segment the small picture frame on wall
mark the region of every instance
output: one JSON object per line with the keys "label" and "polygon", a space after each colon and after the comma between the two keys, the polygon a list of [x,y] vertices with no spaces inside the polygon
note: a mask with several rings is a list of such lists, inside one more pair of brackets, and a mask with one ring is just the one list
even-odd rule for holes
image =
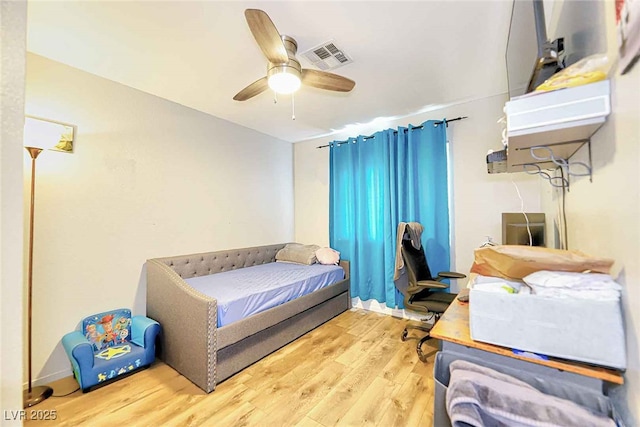
{"label": "small picture frame on wall", "polygon": [[39,146],[44,147],[50,150],[68,153],[73,153],[74,146],[75,126],[70,124],[50,120],[38,117],[26,115],[25,120],[25,146]]}
{"label": "small picture frame on wall", "polygon": [[640,0],[615,0],[616,10],[616,18],[618,45],[620,59],[619,64],[621,74],[624,74],[631,70],[640,57]]}

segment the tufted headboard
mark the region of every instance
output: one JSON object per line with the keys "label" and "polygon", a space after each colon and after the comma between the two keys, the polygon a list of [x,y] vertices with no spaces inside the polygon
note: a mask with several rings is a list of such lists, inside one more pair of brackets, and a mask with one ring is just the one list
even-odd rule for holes
{"label": "tufted headboard", "polygon": [[156,260],[161,262],[173,269],[180,277],[184,279],[217,273],[242,268],[274,262],[276,253],[285,246],[285,243],[272,245],[253,247],[187,255],[173,257],[157,258]]}

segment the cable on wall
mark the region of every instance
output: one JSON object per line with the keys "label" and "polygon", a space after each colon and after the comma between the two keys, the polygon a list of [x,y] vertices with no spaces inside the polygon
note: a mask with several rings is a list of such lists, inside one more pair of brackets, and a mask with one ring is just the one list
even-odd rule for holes
{"label": "cable on wall", "polygon": [[[566,196],[567,188],[562,186],[561,193],[561,204],[562,208],[561,209],[563,228],[563,235],[564,239],[563,244],[563,249],[568,250],[569,246],[568,241],[567,218],[566,217]],[[564,172],[563,168],[559,168],[562,179],[564,179]]]}
{"label": "cable on wall", "polygon": [[529,246],[533,246],[532,235],[530,227],[529,219],[524,209],[524,201],[517,185],[512,179],[511,181],[515,188],[521,203],[521,212],[524,216],[526,221],[527,229],[529,240]]}

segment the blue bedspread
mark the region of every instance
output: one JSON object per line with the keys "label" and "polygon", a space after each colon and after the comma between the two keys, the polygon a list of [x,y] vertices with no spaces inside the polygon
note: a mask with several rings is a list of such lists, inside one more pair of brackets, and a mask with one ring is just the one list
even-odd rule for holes
{"label": "blue bedspread", "polygon": [[279,262],[275,262],[225,272],[191,278],[185,280],[188,284],[200,292],[217,300],[218,314],[218,327],[224,326],[236,321],[300,297],[344,279],[344,271],[340,266],[315,264],[307,265]]}

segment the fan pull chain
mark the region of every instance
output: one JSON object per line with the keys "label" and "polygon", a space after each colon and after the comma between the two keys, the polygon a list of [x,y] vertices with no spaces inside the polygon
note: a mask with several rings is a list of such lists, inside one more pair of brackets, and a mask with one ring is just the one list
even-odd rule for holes
{"label": "fan pull chain", "polygon": [[277,104],[277,93],[278,92],[274,91],[274,104]]}
{"label": "fan pull chain", "polygon": [[292,102],[292,120],[294,120],[296,119],[295,114],[295,106],[294,95],[292,92],[292,98],[291,96]]}

